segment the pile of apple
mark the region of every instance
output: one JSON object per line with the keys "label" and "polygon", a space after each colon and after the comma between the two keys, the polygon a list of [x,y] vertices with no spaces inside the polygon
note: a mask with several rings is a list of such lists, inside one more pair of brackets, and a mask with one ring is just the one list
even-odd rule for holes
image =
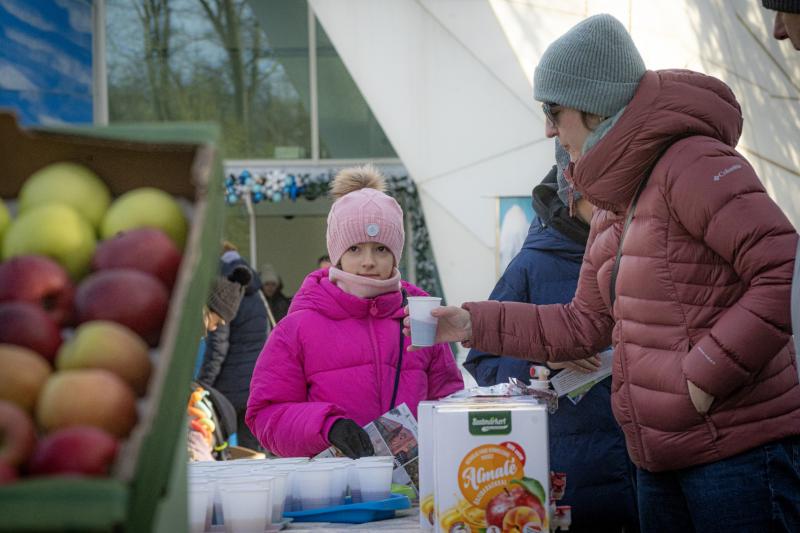
{"label": "pile of apple", "polygon": [[129,191],[114,199],[107,185],[89,169],[73,163],[57,163],[39,170],[26,180],[17,199],[16,217],[12,219],[6,206],[0,201],[0,430],[0,486],[24,476],[63,475],[107,476],[120,446],[137,422],[137,397],[145,396],[152,368],[153,347],[158,345],[188,228],[185,215],[173,197],[157,188],[142,188]]}

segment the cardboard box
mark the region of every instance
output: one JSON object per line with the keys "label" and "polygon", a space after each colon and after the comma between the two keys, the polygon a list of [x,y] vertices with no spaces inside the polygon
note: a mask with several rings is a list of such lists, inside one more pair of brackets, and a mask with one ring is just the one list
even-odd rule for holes
{"label": "cardboard box", "polygon": [[[185,409],[198,343],[203,332],[201,313],[211,281],[217,270],[224,204],[222,196],[222,167],[215,148],[218,131],[216,126],[205,124],[128,125],[103,127],[45,128],[25,131],[20,129],[12,113],[0,112],[0,198],[13,200],[29,175],[48,164],[60,161],[73,161],[91,168],[108,184],[114,197],[137,187],[152,186],[184,199],[191,204],[190,229],[178,278],[172,293],[169,310],[158,349],[159,353],[137,425],[121,450],[111,477],[100,479],[28,479],[0,488],[0,530],[5,531],[151,531],[160,502],[166,499],[169,491],[186,491],[185,478],[178,477],[174,487],[168,484],[170,474],[186,442]],[[182,506],[174,511],[186,525],[185,496],[176,498]]]}
{"label": "cardboard box", "polygon": [[547,409],[536,400],[521,398],[496,398],[437,402],[420,410],[420,458],[422,492],[431,488],[428,480],[433,479],[433,496],[434,518],[431,530],[443,532],[457,531],[464,533],[519,531],[530,533],[549,531],[550,520],[549,497],[549,459]]}

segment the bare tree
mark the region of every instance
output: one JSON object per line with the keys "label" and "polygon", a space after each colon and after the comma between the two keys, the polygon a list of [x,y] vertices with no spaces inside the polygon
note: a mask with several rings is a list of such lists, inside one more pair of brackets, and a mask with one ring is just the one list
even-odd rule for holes
{"label": "bare tree", "polygon": [[145,62],[148,80],[152,94],[152,100],[156,115],[159,120],[169,120],[174,118],[169,104],[170,82],[171,76],[169,63],[170,47],[170,41],[172,33],[170,0],[140,0],[135,6],[138,17],[143,29]]}

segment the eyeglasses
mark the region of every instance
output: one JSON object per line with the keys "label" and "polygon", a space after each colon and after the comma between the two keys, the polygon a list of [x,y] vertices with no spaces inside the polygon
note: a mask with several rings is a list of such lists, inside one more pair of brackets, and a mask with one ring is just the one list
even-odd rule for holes
{"label": "eyeglasses", "polygon": [[560,112],[562,106],[556,103],[544,102],[542,105],[542,109],[544,114],[546,118],[554,127],[557,126],[557,116]]}

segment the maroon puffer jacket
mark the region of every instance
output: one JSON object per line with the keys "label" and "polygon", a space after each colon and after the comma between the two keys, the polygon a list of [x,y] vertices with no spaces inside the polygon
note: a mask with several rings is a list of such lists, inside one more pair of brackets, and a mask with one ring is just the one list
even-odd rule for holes
{"label": "maroon puffer jacket", "polygon": [[[630,457],[638,466],[651,471],[671,470],[719,460],[786,436],[800,434],[800,389],[791,338],[789,298],[797,235],[787,218],[768,196],[749,163],[734,150],[743,126],[740,109],[730,89],[718,79],[688,71],[647,71],[628,107],[606,136],[582,157],[573,170],[574,185],[596,207],[577,293],[571,304],[539,306],[515,303],[484,302],[464,304],[472,316],[473,345],[486,352],[515,355],[539,361],[556,361],[587,357],[613,342],[615,349],[612,408],[625,434]],[[625,238],[616,287],[616,302],[610,311],[610,281],[625,214],[643,175],[657,159]],[[687,379],[716,398],[705,417],[696,412],[688,394]]]}

